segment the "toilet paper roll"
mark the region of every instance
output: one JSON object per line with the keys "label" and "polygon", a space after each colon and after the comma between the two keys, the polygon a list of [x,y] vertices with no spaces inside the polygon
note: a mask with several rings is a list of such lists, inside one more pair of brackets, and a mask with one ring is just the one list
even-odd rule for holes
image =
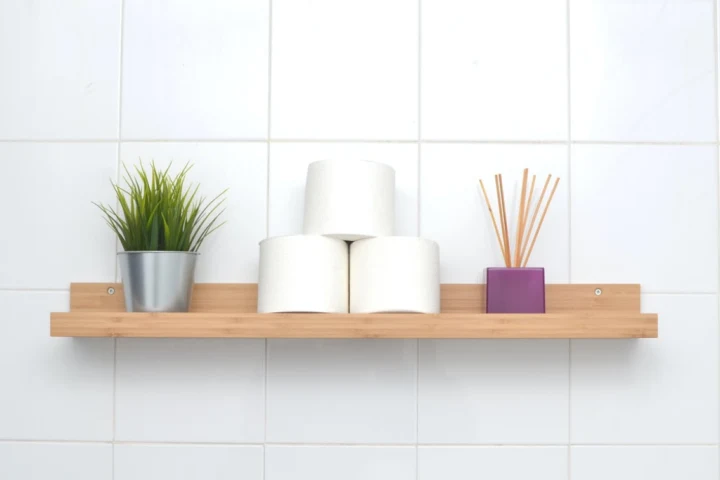
{"label": "toilet paper roll", "polygon": [[304,223],[303,233],[308,234],[318,234],[351,241],[371,237],[392,235],[394,229],[395,195],[395,170],[386,164],[360,160],[324,160],[311,163],[308,167],[305,196]]}
{"label": "toilet paper roll", "polygon": [[341,240],[320,236],[291,235],[266,239],[260,242],[260,257],[258,295],[258,313],[280,312],[348,313],[348,244]]}
{"label": "toilet paper roll", "polygon": [[413,237],[379,237],[357,241],[351,244],[350,251],[350,313],[408,312],[417,313],[440,313],[439,247],[434,241]]}

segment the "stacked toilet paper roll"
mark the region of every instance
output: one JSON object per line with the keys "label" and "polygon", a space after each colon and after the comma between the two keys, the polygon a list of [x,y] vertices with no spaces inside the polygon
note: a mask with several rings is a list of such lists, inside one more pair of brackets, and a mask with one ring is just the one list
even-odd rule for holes
{"label": "stacked toilet paper roll", "polygon": [[292,235],[265,239],[260,244],[260,260],[258,290],[258,313],[280,312],[307,312],[348,313],[348,245],[344,241],[322,236]]}
{"label": "stacked toilet paper roll", "polygon": [[395,172],[389,165],[369,161],[341,160],[322,160],[309,165],[306,181],[303,234],[270,238],[261,242],[258,305],[258,312],[293,312],[364,313],[399,312],[436,313],[440,311],[439,251],[436,242],[422,238],[393,236],[395,209]]}
{"label": "stacked toilet paper roll", "polygon": [[437,313],[440,309],[439,268],[439,249],[436,243],[426,239],[414,237],[398,237],[392,236],[361,240],[353,243],[350,249],[350,312],[355,313],[406,312],[417,313]]}
{"label": "stacked toilet paper roll", "polygon": [[367,161],[325,161],[313,162],[308,168],[305,195],[303,233],[325,235],[349,241],[372,237],[392,235],[394,230],[395,194],[395,170],[388,165]]}

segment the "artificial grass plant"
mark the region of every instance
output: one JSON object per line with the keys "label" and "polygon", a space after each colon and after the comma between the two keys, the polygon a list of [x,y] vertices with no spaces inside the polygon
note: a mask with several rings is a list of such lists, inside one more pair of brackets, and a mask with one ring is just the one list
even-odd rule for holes
{"label": "artificial grass plant", "polygon": [[148,171],[142,162],[134,167],[134,174],[123,164],[125,188],[111,181],[119,206],[117,212],[114,208],[92,202],[101,209],[108,224],[117,235],[125,251],[179,251],[196,252],[207,237],[226,222],[218,223],[220,217],[224,210],[217,210],[224,204],[226,189],[210,201],[198,196],[199,185],[190,185],[186,177],[193,166],[188,162],[180,172],[174,175],[170,173],[171,164],[164,170],[158,169],[153,160]]}

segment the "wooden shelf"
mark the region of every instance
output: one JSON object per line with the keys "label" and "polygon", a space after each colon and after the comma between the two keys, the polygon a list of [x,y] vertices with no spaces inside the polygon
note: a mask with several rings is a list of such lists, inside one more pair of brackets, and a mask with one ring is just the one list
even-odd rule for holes
{"label": "wooden shelf", "polygon": [[654,338],[658,337],[658,315],[640,313],[640,285],[547,285],[546,301],[548,314],[486,314],[482,312],[484,304],[484,285],[442,285],[442,313],[433,315],[417,314],[256,314],[256,284],[197,284],[190,313],[128,313],[124,311],[122,286],[118,284],[73,284],[71,290],[71,313],[51,313],[51,335],[55,337],[141,337],[164,338],[473,338]]}
{"label": "wooden shelf", "polygon": [[145,337],[168,338],[650,338],[657,337],[657,316],[652,314],[599,314],[588,312],[572,314],[518,315],[483,314],[445,314],[427,315],[405,314],[281,314],[177,313],[173,314],[151,313],[54,313],[51,330],[53,336],[82,337]]}

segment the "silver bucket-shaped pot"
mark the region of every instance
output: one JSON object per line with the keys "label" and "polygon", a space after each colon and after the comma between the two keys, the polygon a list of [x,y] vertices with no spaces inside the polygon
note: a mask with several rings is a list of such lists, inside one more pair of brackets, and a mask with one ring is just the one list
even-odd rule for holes
{"label": "silver bucket-shaped pot", "polygon": [[138,251],[136,252],[122,252],[118,253],[124,289],[126,309],[129,312],[185,312],[189,311],[194,281],[196,261],[199,254],[195,252],[163,251]]}

